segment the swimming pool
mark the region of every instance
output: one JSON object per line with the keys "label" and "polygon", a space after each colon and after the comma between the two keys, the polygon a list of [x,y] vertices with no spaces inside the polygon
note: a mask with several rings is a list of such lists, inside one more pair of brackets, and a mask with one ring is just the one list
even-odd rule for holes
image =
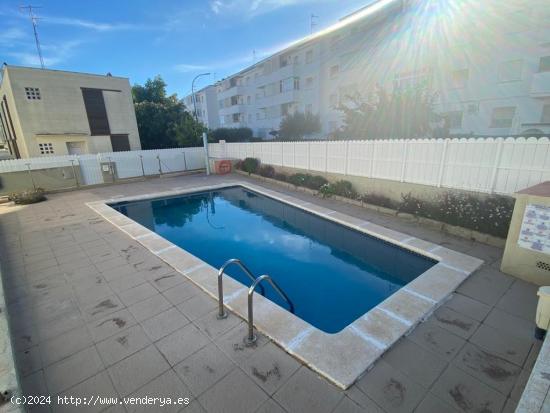
{"label": "swimming pool", "polygon": [[[289,297],[293,304],[295,315],[326,333],[337,333],[401,288],[435,265],[437,261],[339,224],[240,186],[225,188],[167,198],[116,203],[110,205],[123,214],[216,268],[221,267],[228,259],[238,258],[248,266],[254,275],[269,274]],[[265,296],[283,308],[289,308],[269,285],[265,284]],[[227,270],[228,275],[249,287],[250,281],[238,268],[234,267]]]}

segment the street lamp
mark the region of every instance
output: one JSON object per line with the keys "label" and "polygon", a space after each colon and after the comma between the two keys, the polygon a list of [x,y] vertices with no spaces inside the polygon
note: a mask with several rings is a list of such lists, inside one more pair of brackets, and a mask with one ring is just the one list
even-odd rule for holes
{"label": "street lamp", "polygon": [[[205,161],[206,171],[207,175],[210,175],[210,167],[208,149],[208,145],[206,132],[203,132],[202,135],[203,145],[205,153]],[[197,123],[198,123],[198,118],[196,104],[196,97],[194,89],[194,84],[197,79],[202,76],[207,76],[211,73],[202,73],[194,77],[192,81],[192,85],[191,89],[194,109],[194,116]]]}
{"label": "street lamp", "polygon": [[212,73],[201,73],[203,74],[199,74],[193,78],[192,82],[192,86],[191,88],[193,101],[194,111],[195,120],[198,121],[197,111],[196,104],[196,96],[194,90],[194,84],[197,79],[202,76],[207,76],[211,74]]}

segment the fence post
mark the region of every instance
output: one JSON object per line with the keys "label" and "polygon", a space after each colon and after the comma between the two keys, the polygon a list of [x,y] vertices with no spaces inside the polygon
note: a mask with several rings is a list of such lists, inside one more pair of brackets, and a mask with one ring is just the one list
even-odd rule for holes
{"label": "fence post", "polygon": [[296,168],[296,142],[294,142],[292,143],[293,151],[293,167]]}
{"label": "fence post", "polygon": [[370,176],[368,177],[373,178],[374,176],[374,165],[376,154],[376,140],[373,140],[372,143],[372,153],[370,169]]}
{"label": "fence post", "polygon": [[186,155],[185,151],[181,152],[183,153],[184,165],[184,171],[185,171],[189,170],[187,168]]}
{"label": "fence post", "polygon": [[329,172],[328,171],[328,141],[325,141],[325,173]]}
{"label": "fence post", "polygon": [[74,160],[72,159],[70,160],[73,173],[75,180],[76,187],[79,188],[79,183],[77,175],[74,164]]}
{"label": "fence post", "polygon": [[443,145],[443,149],[439,167],[438,176],[437,187],[441,187],[443,178],[443,174],[445,166],[446,158],[448,147],[449,139],[445,139]]}
{"label": "fence post", "polygon": [[311,144],[309,141],[307,144],[307,164],[308,170],[311,170],[311,152],[310,150]]}
{"label": "fence post", "polygon": [[503,140],[498,140],[497,147],[497,152],[496,154],[492,172],[489,191],[491,194],[494,193],[495,188],[498,175],[498,169],[500,165],[502,150],[503,144]]}
{"label": "fence post", "polygon": [[142,176],[145,177],[145,174],[143,161],[143,157],[140,153],[140,155],[138,155],[140,159],[140,161],[142,172]]}
{"label": "fence post", "polygon": [[26,163],[26,165],[28,170],[29,176],[34,190],[35,189],[36,191],[36,186],[32,175],[31,166],[30,168],[31,164],[30,163]]}
{"label": "fence post", "polygon": [[401,172],[400,182],[404,182],[405,174],[406,170],[406,166],[408,155],[408,141],[405,141],[404,146],[405,144],[404,150],[404,154],[403,161],[402,165]]}
{"label": "fence post", "polygon": [[281,142],[281,166],[284,166],[284,144],[285,143]]}
{"label": "fence post", "polygon": [[345,141],[345,166],[344,171],[345,175],[348,175],[348,171],[349,157],[349,141]]}
{"label": "fence post", "polygon": [[157,157],[159,169],[159,176],[162,176],[162,168],[160,159],[160,155],[158,154],[157,153]]}

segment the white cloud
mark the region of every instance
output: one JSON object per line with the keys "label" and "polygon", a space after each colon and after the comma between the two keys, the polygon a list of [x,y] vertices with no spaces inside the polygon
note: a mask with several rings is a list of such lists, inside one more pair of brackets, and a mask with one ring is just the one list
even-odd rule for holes
{"label": "white cloud", "polygon": [[88,29],[101,32],[125,30],[131,30],[140,28],[144,28],[137,25],[125,23],[105,23],[86,20],[62,17],[46,16],[40,19],[40,23],[47,24],[53,24],[77,27]]}
{"label": "white cloud", "polygon": [[217,15],[241,15],[248,18],[259,16],[259,15],[271,12],[280,8],[301,4],[312,3],[326,0],[213,0],[209,2],[211,12]]}
{"label": "white cloud", "polygon": [[0,44],[3,45],[12,46],[14,42],[21,40],[27,37],[27,33],[21,29],[17,27],[12,27],[7,29],[0,32]]}
{"label": "white cloud", "polygon": [[[70,41],[53,44],[44,44],[41,46],[44,63],[47,68],[62,63],[72,56],[77,48],[82,45],[83,42],[79,40],[72,40]],[[8,52],[7,54],[16,60],[16,63],[27,66],[40,66],[40,61],[36,49],[31,48],[29,47],[26,51]]]}
{"label": "white cloud", "polygon": [[201,65],[189,64],[181,63],[183,64],[178,64],[174,66],[174,69],[179,72],[184,73],[194,72],[209,69],[210,67],[206,65]]}

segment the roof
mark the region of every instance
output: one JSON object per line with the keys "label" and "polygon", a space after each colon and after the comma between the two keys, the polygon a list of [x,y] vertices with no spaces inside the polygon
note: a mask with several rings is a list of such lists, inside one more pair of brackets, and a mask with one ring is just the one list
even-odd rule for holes
{"label": "roof", "polygon": [[113,78],[129,80],[129,78],[127,77],[109,75],[105,74],[106,75],[97,74],[82,72],[70,71],[54,69],[49,69],[45,68],[45,69],[34,67],[30,67],[14,65],[10,65],[4,62],[4,68],[11,70],[12,69],[19,69],[30,70],[43,71],[52,72],[67,73],[79,75],[93,76],[105,78],[107,77],[111,77]]}
{"label": "roof", "polygon": [[370,16],[372,16],[393,5],[402,4],[404,0],[376,0],[375,2],[363,7],[352,13],[343,17],[336,23],[327,28],[292,42],[287,45],[280,50],[257,62],[225,78],[226,79],[241,75],[262,64],[266,61],[277,55],[283,54],[295,48],[304,46],[318,39]]}

